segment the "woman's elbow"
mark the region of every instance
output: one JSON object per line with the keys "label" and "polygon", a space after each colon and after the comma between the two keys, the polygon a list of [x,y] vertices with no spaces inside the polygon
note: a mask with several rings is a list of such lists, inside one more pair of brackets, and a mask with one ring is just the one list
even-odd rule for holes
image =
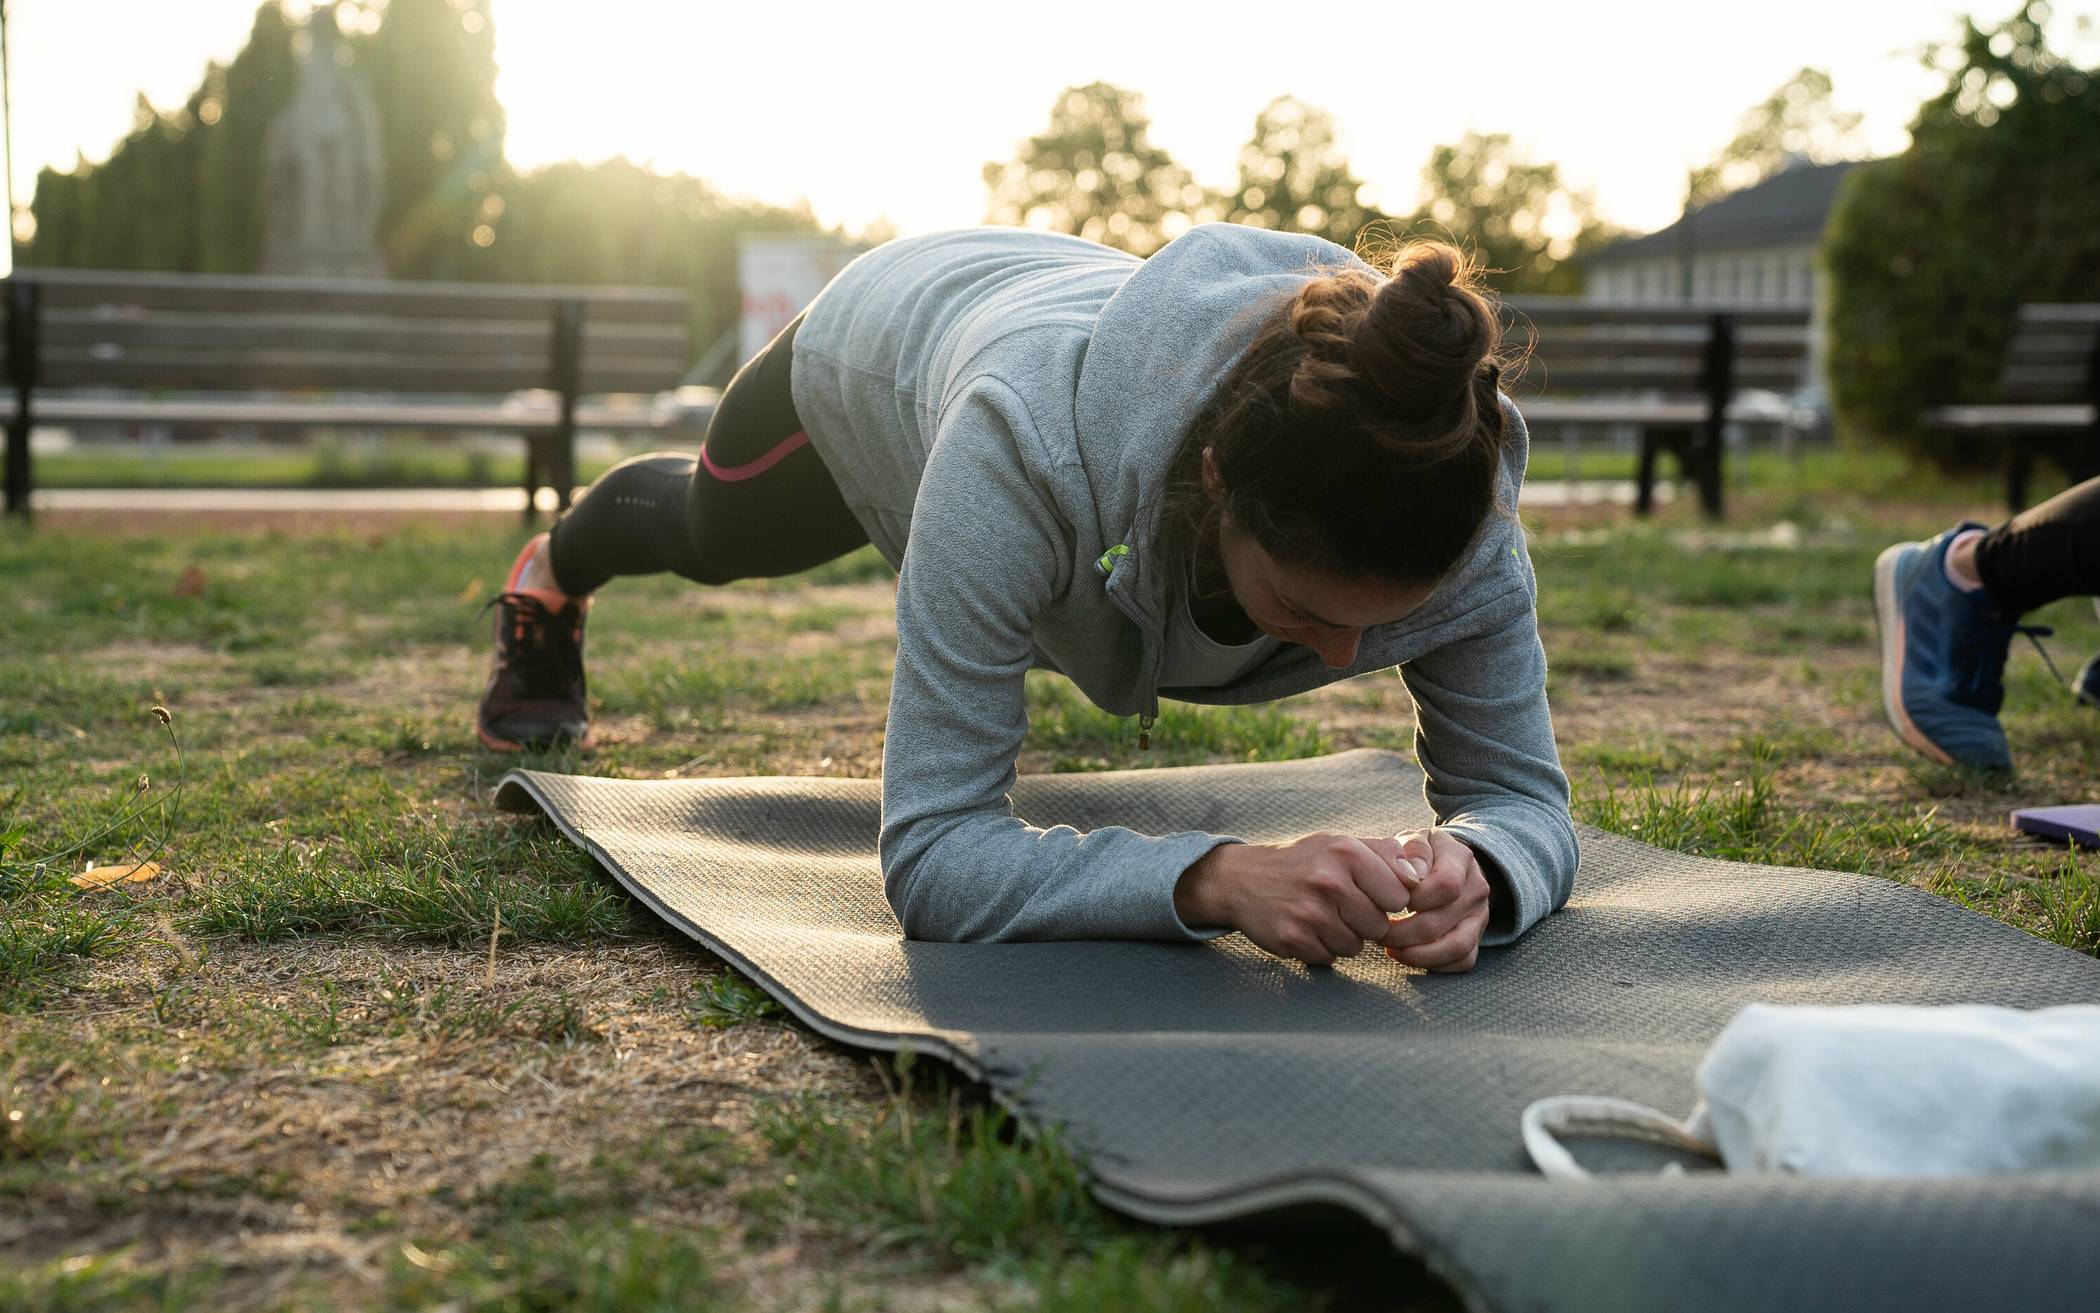
{"label": "woman's elbow", "polygon": [[887,833],[879,849],[886,898],[906,940],[937,942],[968,942],[990,938],[968,913],[968,899],[957,896],[951,881],[943,880],[933,846],[891,842]]}

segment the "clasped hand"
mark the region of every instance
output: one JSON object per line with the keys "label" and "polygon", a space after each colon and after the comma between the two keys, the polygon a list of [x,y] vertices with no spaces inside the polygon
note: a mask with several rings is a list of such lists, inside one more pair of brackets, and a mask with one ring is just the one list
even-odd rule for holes
{"label": "clasped hand", "polygon": [[1186,925],[1236,928],[1265,951],[1318,966],[1360,953],[1367,942],[1379,944],[1396,962],[1433,971],[1460,972],[1473,968],[1490,911],[1490,888],[1473,849],[1443,830],[1429,828],[1376,839],[1321,832],[1278,845],[1228,844],[1216,847],[1185,871],[1175,891],[1176,908]]}

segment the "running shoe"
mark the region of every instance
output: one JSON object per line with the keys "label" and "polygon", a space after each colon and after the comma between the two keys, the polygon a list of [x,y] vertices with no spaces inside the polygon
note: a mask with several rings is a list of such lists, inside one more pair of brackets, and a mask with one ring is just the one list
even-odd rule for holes
{"label": "running shoe", "polygon": [[2089,707],[2100,710],[2100,654],[2097,654],[2084,665],[2071,682],[2072,689],[2079,701]]}
{"label": "running shoe", "polygon": [[482,743],[497,751],[519,751],[570,743],[585,748],[592,746],[583,658],[584,623],[591,599],[576,599],[552,590],[519,587],[519,582],[534,554],[545,546],[544,533],[527,543],[514,564],[506,588],[484,607],[496,609],[494,664],[477,709],[476,732]]}
{"label": "running shoe", "polygon": [[1880,648],[1883,708],[1891,727],[1910,747],[1938,762],[1990,769],[2010,770],[2009,748],[1998,714],[2003,702],[2003,669],[2017,625],[1997,608],[1987,591],[1964,592],[1947,580],[1943,559],[1954,536],[1981,525],[1965,522],[1926,542],[1898,543],[1882,552],[1874,568],[1874,597]]}
{"label": "running shoe", "polygon": [[[2072,691],[2080,702],[2095,709],[2100,709],[2100,654],[2096,654],[2081,669],[2071,682]],[[2092,602],[2096,617],[2100,619],[2100,597],[2095,597]]]}

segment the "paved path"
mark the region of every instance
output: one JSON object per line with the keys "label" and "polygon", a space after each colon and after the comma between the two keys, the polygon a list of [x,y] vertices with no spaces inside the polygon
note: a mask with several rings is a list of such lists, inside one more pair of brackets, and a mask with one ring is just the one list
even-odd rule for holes
{"label": "paved path", "polygon": [[[32,505],[36,510],[56,512],[178,512],[185,511],[352,514],[374,512],[411,513],[447,513],[480,512],[518,514],[523,508],[523,490],[512,488],[456,489],[333,489],[187,488],[183,489],[44,489],[33,493]],[[1587,480],[1579,482],[1541,481],[1525,484],[1521,504],[1539,506],[1582,504],[1630,505],[1635,497],[1633,481]],[[1658,483],[1657,500],[1670,501],[1675,488],[1668,482]],[[542,491],[540,509],[552,510],[553,494]]]}

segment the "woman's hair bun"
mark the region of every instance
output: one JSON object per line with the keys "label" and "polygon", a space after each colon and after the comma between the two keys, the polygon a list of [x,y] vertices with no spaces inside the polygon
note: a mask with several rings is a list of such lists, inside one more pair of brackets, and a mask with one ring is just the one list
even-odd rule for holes
{"label": "woman's hair bun", "polygon": [[1499,436],[1500,417],[1495,395],[1501,328],[1474,266],[1459,249],[1443,242],[1419,241],[1398,248],[1389,259],[1387,276],[1381,280],[1360,269],[1342,269],[1308,280],[1292,303],[1287,319],[1302,351],[1288,388],[1291,404],[1305,411],[1353,411],[1375,429],[1392,429],[1416,455],[1428,462],[1450,457],[1477,438],[1482,427]]}
{"label": "woman's hair bun", "polygon": [[1466,255],[1446,243],[1418,242],[1397,248],[1381,261],[1318,272],[1272,313],[1188,429],[1170,475],[1169,541],[1190,545],[1229,522],[1281,561],[1413,584],[1435,583],[1463,558],[1497,512],[1506,433],[1499,383],[1501,340],[1497,311]]}

